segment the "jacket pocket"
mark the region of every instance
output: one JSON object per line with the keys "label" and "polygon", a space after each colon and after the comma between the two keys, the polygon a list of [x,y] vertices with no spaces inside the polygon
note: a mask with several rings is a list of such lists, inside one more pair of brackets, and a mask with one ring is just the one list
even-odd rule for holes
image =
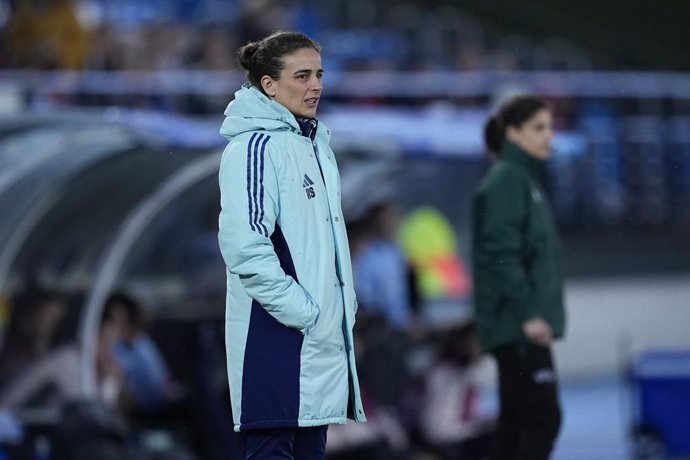
{"label": "jacket pocket", "polygon": [[316,315],[312,321],[304,325],[304,326],[301,330],[304,335],[308,335],[310,331],[312,331],[316,326],[319,320],[320,314],[321,314],[320,309],[318,305],[314,300],[310,293],[302,286],[306,297],[313,308],[316,312]]}

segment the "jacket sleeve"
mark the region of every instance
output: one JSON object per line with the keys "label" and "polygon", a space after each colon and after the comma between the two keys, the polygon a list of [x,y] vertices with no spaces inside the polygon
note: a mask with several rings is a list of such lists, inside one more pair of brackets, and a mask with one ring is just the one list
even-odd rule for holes
{"label": "jacket sleeve", "polygon": [[520,177],[516,174],[505,172],[494,185],[500,186],[487,187],[482,193],[475,197],[474,211],[475,248],[476,265],[475,270],[482,270],[481,275],[488,279],[500,292],[500,296],[506,300],[509,308],[515,309],[519,317],[523,322],[539,316],[539,306],[531,283],[523,262],[523,254],[526,222],[529,203],[526,200],[525,190]]}
{"label": "jacket sleeve", "polygon": [[219,245],[228,270],[238,276],[248,296],[255,300],[282,324],[303,331],[316,321],[319,309],[305,289],[282,268],[270,237],[274,231],[280,208],[279,181],[270,153],[274,141],[266,133],[255,133],[248,136],[233,140],[224,151],[220,166],[219,177],[221,200],[221,211],[219,219]]}

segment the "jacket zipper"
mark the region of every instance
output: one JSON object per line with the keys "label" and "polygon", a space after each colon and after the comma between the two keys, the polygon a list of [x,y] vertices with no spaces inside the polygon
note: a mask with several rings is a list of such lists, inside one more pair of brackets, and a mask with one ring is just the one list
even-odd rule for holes
{"label": "jacket zipper", "polygon": [[[351,368],[350,357],[350,353],[351,347],[348,336],[347,329],[346,311],[345,310],[346,306],[343,299],[343,315],[342,324],[344,344],[345,345],[346,359],[348,367],[348,405],[347,409],[352,409],[352,416],[358,420],[361,413],[356,405],[354,387],[354,383],[352,380],[353,372]],[[341,290],[341,296],[344,296],[342,280],[339,273],[338,264],[339,258],[337,252],[337,246],[335,234],[335,230],[333,226],[333,218],[330,207],[330,202],[328,198],[328,191],[323,171],[320,160],[319,151],[314,139],[312,145],[327,196],[327,203],[330,219],[332,234],[334,242],[336,266],[336,274]]]}
{"label": "jacket zipper", "polygon": [[336,264],[336,275],[342,288],[342,281],[340,277],[338,266],[337,243],[335,233],[333,226],[333,216],[331,212],[330,203],[328,196],[328,190],[320,160],[319,151],[315,140],[311,142],[317,163],[322,179],[324,186],[324,190],[326,190],[327,205],[329,214],[329,220],[331,227],[334,244]]}

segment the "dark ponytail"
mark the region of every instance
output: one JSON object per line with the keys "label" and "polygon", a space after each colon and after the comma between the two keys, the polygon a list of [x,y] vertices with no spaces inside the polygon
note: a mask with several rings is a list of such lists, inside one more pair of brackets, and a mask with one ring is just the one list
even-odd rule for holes
{"label": "dark ponytail", "polygon": [[278,80],[284,67],[284,57],[300,49],[307,48],[312,48],[321,53],[320,45],[303,34],[295,32],[281,32],[275,33],[256,42],[249,43],[238,50],[238,63],[247,73],[247,79],[255,87],[263,92],[261,78],[266,75],[270,76],[273,80]]}
{"label": "dark ponytail", "polygon": [[547,104],[538,97],[530,95],[520,95],[512,98],[502,104],[496,114],[492,115],[484,126],[484,139],[487,152],[490,157],[496,157],[500,155],[505,139],[506,129],[510,126],[520,128],[523,124],[534,116],[537,112],[548,108]]}
{"label": "dark ponytail", "polygon": [[492,115],[487,122],[484,128],[484,138],[486,149],[490,156],[496,156],[501,152],[505,130],[502,125],[502,124],[497,115]]}

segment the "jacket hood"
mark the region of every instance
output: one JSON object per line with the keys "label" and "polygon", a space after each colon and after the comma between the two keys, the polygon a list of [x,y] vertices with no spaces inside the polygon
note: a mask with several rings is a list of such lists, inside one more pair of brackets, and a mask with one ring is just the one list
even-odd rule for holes
{"label": "jacket hood", "polygon": [[236,136],[246,132],[261,130],[270,131],[279,131],[290,130],[300,134],[301,130],[295,117],[287,108],[276,102],[272,101],[256,88],[252,86],[245,85],[235,93],[235,98],[229,104],[224,113],[226,117],[219,132],[229,141]]}

